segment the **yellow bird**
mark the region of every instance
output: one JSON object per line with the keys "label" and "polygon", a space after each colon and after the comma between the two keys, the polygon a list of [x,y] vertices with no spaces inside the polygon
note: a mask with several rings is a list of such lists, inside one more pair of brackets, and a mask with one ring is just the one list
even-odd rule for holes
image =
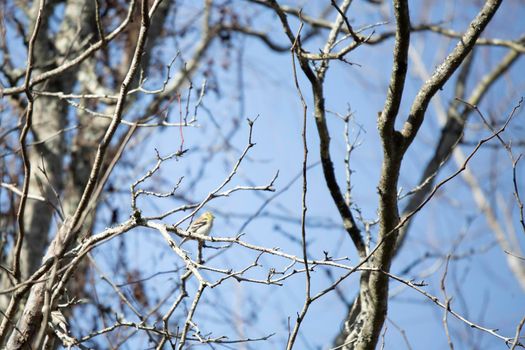
{"label": "yellow bird", "polygon": [[[186,231],[190,235],[199,235],[208,236],[212,228],[215,216],[210,212],[208,211],[203,214],[195,221],[190,225]],[[202,248],[204,243],[199,239],[199,253],[198,262],[202,264]],[[197,237],[193,238],[194,237],[185,237],[181,242],[179,246],[185,242],[189,240],[198,239]]]}

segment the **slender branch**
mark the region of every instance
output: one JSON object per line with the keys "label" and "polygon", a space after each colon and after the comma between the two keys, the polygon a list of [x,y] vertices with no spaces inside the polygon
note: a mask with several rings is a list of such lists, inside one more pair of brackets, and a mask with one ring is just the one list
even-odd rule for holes
{"label": "slender branch", "polygon": [[410,112],[401,132],[404,138],[403,149],[406,150],[415,137],[423,121],[429,103],[431,99],[442,87],[463,61],[473,48],[477,40],[496,12],[501,4],[502,0],[487,0],[478,14],[469,25],[467,30],[459,41],[454,49],[436,69],[430,79],[428,79],[419,91],[411,107]]}
{"label": "slender branch", "polygon": [[[311,295],[311,282],[310,269],[308,263],[306,232],[306,218],[307,206],[306,202],[308,186],[307,177],[308,147],[307,142],[307,105],[300,87],[298,80],[294,55],[295,45],[299,42],[297,41],[292,45],[291,54],[292,64],[294,80],[296,89],[302,105],[303,114],[302,117],[302,141],[303,149],[302,172],[302,181],[303,179],[301,204],[302,208],[301,215],[301,242],[304,268],[305,272],[305,299],[302,309],[298,315],[293,329],[289,336],[286,349],[291,350],[293,347],[300,327],[312,302]],[[300,38],[298,34],[296,38]],[[301,27],[299,31],[300,34]]]}

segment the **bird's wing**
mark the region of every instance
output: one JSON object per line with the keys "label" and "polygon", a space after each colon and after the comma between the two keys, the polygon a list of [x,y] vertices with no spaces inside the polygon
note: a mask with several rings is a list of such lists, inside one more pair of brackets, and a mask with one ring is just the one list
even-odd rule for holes
{"label": "bird's wing", "polygon": [[207,221],[205,220],[197,220],[192,224],[188,230],[188,232],[195,232],[207,224]]}

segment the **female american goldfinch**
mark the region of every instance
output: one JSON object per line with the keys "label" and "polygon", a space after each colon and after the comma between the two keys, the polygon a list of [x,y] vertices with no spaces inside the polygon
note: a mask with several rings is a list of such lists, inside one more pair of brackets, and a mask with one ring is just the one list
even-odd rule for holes
{"label": "female american goldfinch", "polygon": [[[186,231],[190,235],[201,235],[208,236],[211,230],[215,216],[210,212],[208,211],[203,214],[195,221],[192,223]],[[181,245],[188,240],[196,238],[189,237],[185,237],[180,244]]]}

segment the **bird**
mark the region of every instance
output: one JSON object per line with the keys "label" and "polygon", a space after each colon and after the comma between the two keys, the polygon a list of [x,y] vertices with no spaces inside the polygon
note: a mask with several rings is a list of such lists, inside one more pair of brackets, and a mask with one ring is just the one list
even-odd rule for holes
{"label": "bird", "polygon": [[[212,228],[215,216],[211,212],[207,211],[198,218],[198,219],[191,224],[186,231],[189,236],[183,238],[179,246],[189,240],[198,239],[197,237],[190,237],[193,235],[199,235],[208,236]],[[201,264],[202,260],[201,258],[202,256],[202,248],[205,243],[199,240],[199,256],[198,260]]]}

